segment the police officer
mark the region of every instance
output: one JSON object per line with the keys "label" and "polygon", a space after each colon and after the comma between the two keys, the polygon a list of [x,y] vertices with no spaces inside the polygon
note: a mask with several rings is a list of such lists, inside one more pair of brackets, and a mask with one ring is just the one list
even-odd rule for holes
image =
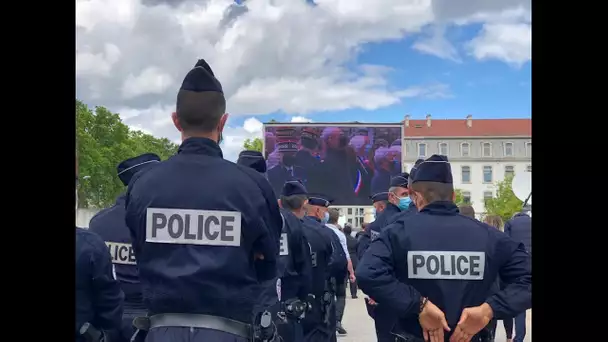
{"label": "police officer", "polygon": [[144,303],[150,315],[147,342],[172,341],[207,341],[236,342],[272,340],[272,333],[260,328],[269,326],[265,316],[256,317],[256,326],[251,326],[254,307],[259,291],[258,284],[273,279],[276,273],[280,229],[282,221],[277,203],[268,181],[256,171],[225,160],[219,145],[227,118],[225,100],[221,85],[206,62],[200,59],[193,69],[187,74],[177,95],[176,111],[172,116],[173,122],[182,135],[182,142],[176,155],[144,173],[135,174],[129,185],[126,202],[126,223],[131,233],[144,296]]}
{"label": "police officer", "polygon": [[279,268],[280,280],[277,284],[277,290],[280,301],[284,324],[277,324],[279,334],[285,342],[292,341],[303,341],[304,337],[300,322],[308,310],[308,295],[313,293],[312,284],[313,278],[312,263],[309,244],[304,234],[304,230],[301,219],[305,216],[304,205],[307,200],[307,192],[303,184],[297,180],[290,180],[285,183],[279,201],[284,221],[280,247]]}
{"label": "police officer", "polygon": [[[455,197],[450,164],[445,156],[433,155],[417,167],[412,179],[413,198],[420,213],[407,216],[388,226],[371,245],[356,272],[360,287],[381,305],[386,306],[400,318],[394,330],[401,336],[416,340],[444,341],[444,333],[450,335],[450,341],[486,341],[480,332],[484,329],[493,317],[511,317],[531,307],[531,260],[523,245],[485,224],[459,214],[453,201]],[[490,291],[498,275],[507,284],[504,290],[490,295]]]}
{"label": "police officer", "polygon": [[[409,209],[412,202],[409,196],[407,187],[409,174],[405,172],[391,178],[387,196],[387,203],[385,208],[369,226],[370,241],[374,241],[380,234],[383,229],[387,226],[387,222],[394,216],[401,212]],[[377,305],[372,296],[372,300],[365,298],[368,313],[372,313],[374,319],[376,334],[378,342],[394,342],[394,337],[390,332],[396,321],[396,316],[385,307],[387,306]],[[365,252],[362,246],[361,251],[364,256]]]}
{"label": "police officer", "polygon": [[[377,192],[370,196],[374,209],[374,215],[375,219],[383,212],[386,207],[388,203],[388,192],[383,190],[381,192]],[[361,260],[371,241],[371,236],[368,223],[366,228],[361,232],[358,237],[357,252],[358,259]]]}
{"label": "police officer", "polygon": [[413,200],[413,191],[411,190],[412,180],[413,175],[416,170],[418,165],[424,161],[423,159],[418,159],[410,170],[408,178],[407,187],[409,196],[409,204],[408,209],[402,210],[398,213],[387,218],[385,225],[386,226],[393,223],[402,218],[409,215],[416,213],[418,211]]}
{"label": "police officer", "polygon": [[329,268],[329,282],[328,286],[331,293],[331,302],[328,308],[330,315],[329,329],[331,330],[330,341],[336,341],[337,316],[335,303],[336,299],[338,280],[346,278],[348,264],[346,255],[337,235],[332,232],[330,228],[325,226],[329,219],[329,215],[328,208],[332,201],[328,196],[320,194],[309,194],[309,198],[307,206],[307,220],[313,222],[321,227],[320,231],[327,240],[331,242],[332,250],[332,256]]}
{"label": "police officer", "polygon": [[263,156],[261,152],[256,151],[252,150],[245,150],[240,152],[237,160],[237,164],[249,167],[260,173],[266,177],[267,166]]}
{"label": "police officer", "polygon": [[[130,234],[125,222],[125,195],[121,194],[117,199],[115,205],[101,211],[92,218],[89,224],[89,230],[95,232],[104,240],[110,251],[117,279],[125,296],[123,319],[122,329],[112,334],[111,342],[129,342],[136,331],[133,328],[133,318],[146,315],[145,311],[134,252],[132,247]],[[119,178],[126,187],[135,173],[144,171],[150,167],[157,165],[160,159],[156,154],[147,153],[136,157],[128,159],[120,163],[117,168]],[[143,331],[137,335],[135,341],[144,341],[145,337]]]}
{"label": "police officer", "polygon": [[[102,239],[96,234],[90,231],[76,227],[75,252],[75,278],[76,300],[75,342],[98,341],[103,337],[103,331],[115,330],[120,328],[123,310],[124,295],[114,277],[112,263],[108,250]],[[78,195],[76,190],[76,205],[78,202]],[[78,179],[76,175],[76,189],[78,184]],[[78,174],[78,168],[76,164],[76,171]]]}
{"label": "police officer", "polygon": [[[309,302],[310,308],[302,322],[302,326],[304,335],[304,340],[308,342],[326,342],[331,340],[332,334],[335,338],[335,328],[331,328],[330,323],[335,320],[335,316],[332,317],[330,308],[333,294],[330,291],[329,276],[330,278],[330,264],[332,259],[333,247],[331,241],[327,236],[326,229],[315,220],[309,219],[305,216],[307,211],[308,194],[295,196],[288,205],[293,208],[298,208],[291,211],[301,220],[304,229],[303,231],[309,246],[311,256],[312,274],[312,294],[309,298]],[[282,205],[285,205],[286,201],[281,201]]]}

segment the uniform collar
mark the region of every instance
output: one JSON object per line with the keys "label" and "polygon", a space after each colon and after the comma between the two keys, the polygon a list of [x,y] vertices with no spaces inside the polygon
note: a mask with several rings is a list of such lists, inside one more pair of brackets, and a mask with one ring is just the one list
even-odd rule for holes
{"label": "uniform collar", "polygon": [[388,203],[383,213],[387,211],[394,212],[396,213],[401,211],[398,206],[397,206],[392,203],[388,202]]}
{"label": "uniform collar", "polygon": [[178,154],[200,154],[217,157],[223,158],[223,154],[221,149],[217,143],[211,139],[198,137],[193,137],[187,139],[183,141],[178,150]]}
{"label": "uniform collar", "polygon": [[438,201],[427,204],[420,212],[430,213],[437,215],[455,215],[459,213],[458,206],[457,208],[456,204],[450,201]]}
{"label": "uniform collar", "polygon": [[316,217],[312,216],[306,216],[309,218],[318,222],[321,222],[321,220]]}

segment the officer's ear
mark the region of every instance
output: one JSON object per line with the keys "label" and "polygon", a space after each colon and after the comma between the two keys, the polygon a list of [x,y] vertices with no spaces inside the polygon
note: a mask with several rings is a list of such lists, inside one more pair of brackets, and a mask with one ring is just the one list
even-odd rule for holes
{"label": "officer's ear", "polygon": [[224,114],[223,114],[219,121],[218,127],[217,128],[218,132],[222,132],[224,128],[226,122],[230,114],[226,113]]}
{"label": "officer's ear", "polygon": [[453,190],[452,201],[455,202],[456,198],[456,192],[454,191]]}
{"label": "officer's ear", "polygon": [[171,116],[173,122],[175,127],[176,127],[179,132],[181,132],[183,131],[180,123],[176,112],[173,112]]}
{"label": "officer's ear", "polygon": [[281,209],[282,207],[281,199],[278,199],[278,204]]}

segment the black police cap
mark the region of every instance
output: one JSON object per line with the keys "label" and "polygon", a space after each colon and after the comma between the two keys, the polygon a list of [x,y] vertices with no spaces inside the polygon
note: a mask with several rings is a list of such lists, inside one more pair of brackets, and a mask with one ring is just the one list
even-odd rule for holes
{"label": "black police cap", "polygon": [[329,197],[325,195],[316,193],[317,194],[309,194],[308,199],[308,203],[311,205],[325,207],[329,207],[333,201],[334,200]]}
{"label": "black police cap", "polygon": [[387,201],[389,192],[378,192],[380,193],[376,193],[370,196],[370,200],[371,199],[373,203],[380,201]]}
{"label": "black police cap", "polygon": [[223,93],[223,89],[221,84],[215,77],[211,68],[205,60],[201,59],[195,64],[193,69],[190,70],[183,80],[180,90],[183,90],[195,92],[216,92]]}
{"label": "black police cap", "polygon": [[290,180],[285,182],[284,186],[283,186],[281,195],[287,197],[297,195],[306,195],[307,191],[303,183],[299,180]]}
{"label": "black police cap", "polygon": [[260,173],[265,173],[267,170],[267,166],[263,156],[261,152],[250,150],[246,150],[239,153],[237,164],[252,168]]}
{"label": "black police cap", "polygon": [[409,174],[410,173],[404,172],[395,176],[390,179],[390,187],[404,187],[404,188],[408,186],[408,182]]}
{"label": "black police cap", "polygon": [[141,155],[125,160],[117,166],[117,173],[119,178],[126,187],[132,178],[136,173],[156,164],[161,160],[159,156],[153,153],[146,153]]}
{"label": "black police cap", "polygon": [[452,184],[453,180],[451,166],[446,156],[440,155],[433,155],[418,165],[413,173],[412,181],[413,183],[420,182],[432,182]]}

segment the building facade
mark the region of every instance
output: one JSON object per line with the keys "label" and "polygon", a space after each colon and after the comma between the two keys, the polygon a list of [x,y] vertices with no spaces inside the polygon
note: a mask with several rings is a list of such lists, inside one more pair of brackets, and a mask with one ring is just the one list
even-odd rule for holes
{"label": "building facade", "polygon": [[407,115],[404,120],[405,130],[404,143],[402,147],[402,157],[404,170],[409,170],[418,158],[427,158],[435,153],[448,156],[452,169],[455,188],[461,190],[465,201],[469,201],[479,216],[485,212],[485,199],[490,198],[496,195],[496,183],[503,180],[508,175],[527,171],[531,172],[532,166],[532,160],[531,119],[480,119],[474,120],[471,115],[462,120],[454,119],[433,120],[431,115],[427,115],[426,120],[411,120]]}

